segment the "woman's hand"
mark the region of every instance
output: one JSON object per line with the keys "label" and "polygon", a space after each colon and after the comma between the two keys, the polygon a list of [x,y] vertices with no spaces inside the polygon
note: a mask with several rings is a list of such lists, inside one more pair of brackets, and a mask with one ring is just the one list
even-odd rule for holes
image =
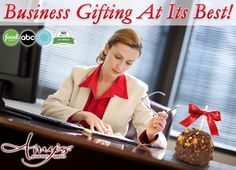
{"label": "woman's hand", "polygon": [[107,124],[104,122],[94,114],[90,112],[86,111],[80,111],[82,112],[77,112],[77,113],[73,115],[72,119],[78,121],[82,121],[82,120],[86,121],[86,122],[90,127],[90,129],[94,131],[95,129],[101,133],[111,135],[113,135],[113,132],[111,126],[108,124]]}
{"label": "woman's hand", "polygon": [[146,133],[149,140],[151,142],[155,140],[157,133],[161,132],[164,128],[166,124],[166,118],[169,116],[165,113],[167,112],[161,111],[163,112],[158,112],[157,116],[153,117],[148,123],[146,130]]}

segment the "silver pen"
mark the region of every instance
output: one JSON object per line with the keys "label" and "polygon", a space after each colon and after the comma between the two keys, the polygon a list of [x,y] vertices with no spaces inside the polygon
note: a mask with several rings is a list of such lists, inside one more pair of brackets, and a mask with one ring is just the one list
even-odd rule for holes
{"label": "silver pen", "polygon": [[[167,111],[166,112],[167,115],[169,115],[172,111],[176,110],[179,106],[180,105],[177,105],[175,106],[169,110]],[[153,113],[154,113],[153,117],[159,114],[157,112],[150,108]]]}
{"label": "silver pen", "polygon": [[166,114],[168,114],[175,110],[180,106],[178,105],[176,105],[176,106],[167,111]]}

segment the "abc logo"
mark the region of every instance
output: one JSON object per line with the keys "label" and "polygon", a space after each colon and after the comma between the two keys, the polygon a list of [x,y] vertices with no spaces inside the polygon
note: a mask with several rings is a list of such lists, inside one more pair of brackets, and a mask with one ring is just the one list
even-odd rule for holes
{"label": "abc logo", "polygon": [[28,46],[32,46],[35,42],[35,33],[31,30],[26,30],[22,32],[20,36],[20,40],[23,45]]}

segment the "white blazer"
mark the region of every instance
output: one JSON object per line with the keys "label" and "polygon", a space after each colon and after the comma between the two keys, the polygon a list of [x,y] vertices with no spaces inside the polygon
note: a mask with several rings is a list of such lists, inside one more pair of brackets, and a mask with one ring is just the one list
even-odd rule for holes
{"label": "white blazer", "polygon": [[[141,102],[141,98],[147,95],[148,86],[143,82],[132,76],[125,73],[126,77],[128,95],[128,99],[124,99],[117,96],[111,98],[103,116],[102,120],[107,123],[111,125],[113,133],[119,133],[124,136],[127,132],[129,124],[131,120],[139,136],[145,129],[148,122],[152,117],[151,111]],[[53,94],[48,96],[47,100],[44,102],[43,107],[42,114],[48,116],[58,119],[62,120],[67,121],[70,116],[77,112],[82,111],[86,103],[90,93],[90,88],[84,87],[79,87],[80,83],[86,79],[95,69],[97,66],[90,67],[78,66],[80,67],[73,68],[70,76],[64,81],[63,85],[59,88],[57,92]],[[157,140],[151,143],[152,146],[156,146],[166,148],[167,144],[166,139],[162,132],[159,132]],[[146,97],[145,102],[150,105],[150,100]]]}

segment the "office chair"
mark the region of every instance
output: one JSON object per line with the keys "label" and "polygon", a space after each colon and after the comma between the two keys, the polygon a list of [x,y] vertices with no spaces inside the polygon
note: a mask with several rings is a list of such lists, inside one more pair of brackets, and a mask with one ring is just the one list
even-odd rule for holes
{"label": "office chair", "polygon": [[[168,118],[166,120],[166,125],[163,131],[164,136],[165,134],[166,139],[168,139],[170,131],[174,116],[176,111],[172,111],[168,116]],[[132,121],[130,121],[129,126],[128,132],[127,133],[125,137],[136,141],[137,139],[137,134],[135,129],[132,123]],[[169,110],[169,108],[165,106],[160,104],[153,101],[151,101],[151,107],[154,111],[159,112],[164,110],[167,111]]]}

